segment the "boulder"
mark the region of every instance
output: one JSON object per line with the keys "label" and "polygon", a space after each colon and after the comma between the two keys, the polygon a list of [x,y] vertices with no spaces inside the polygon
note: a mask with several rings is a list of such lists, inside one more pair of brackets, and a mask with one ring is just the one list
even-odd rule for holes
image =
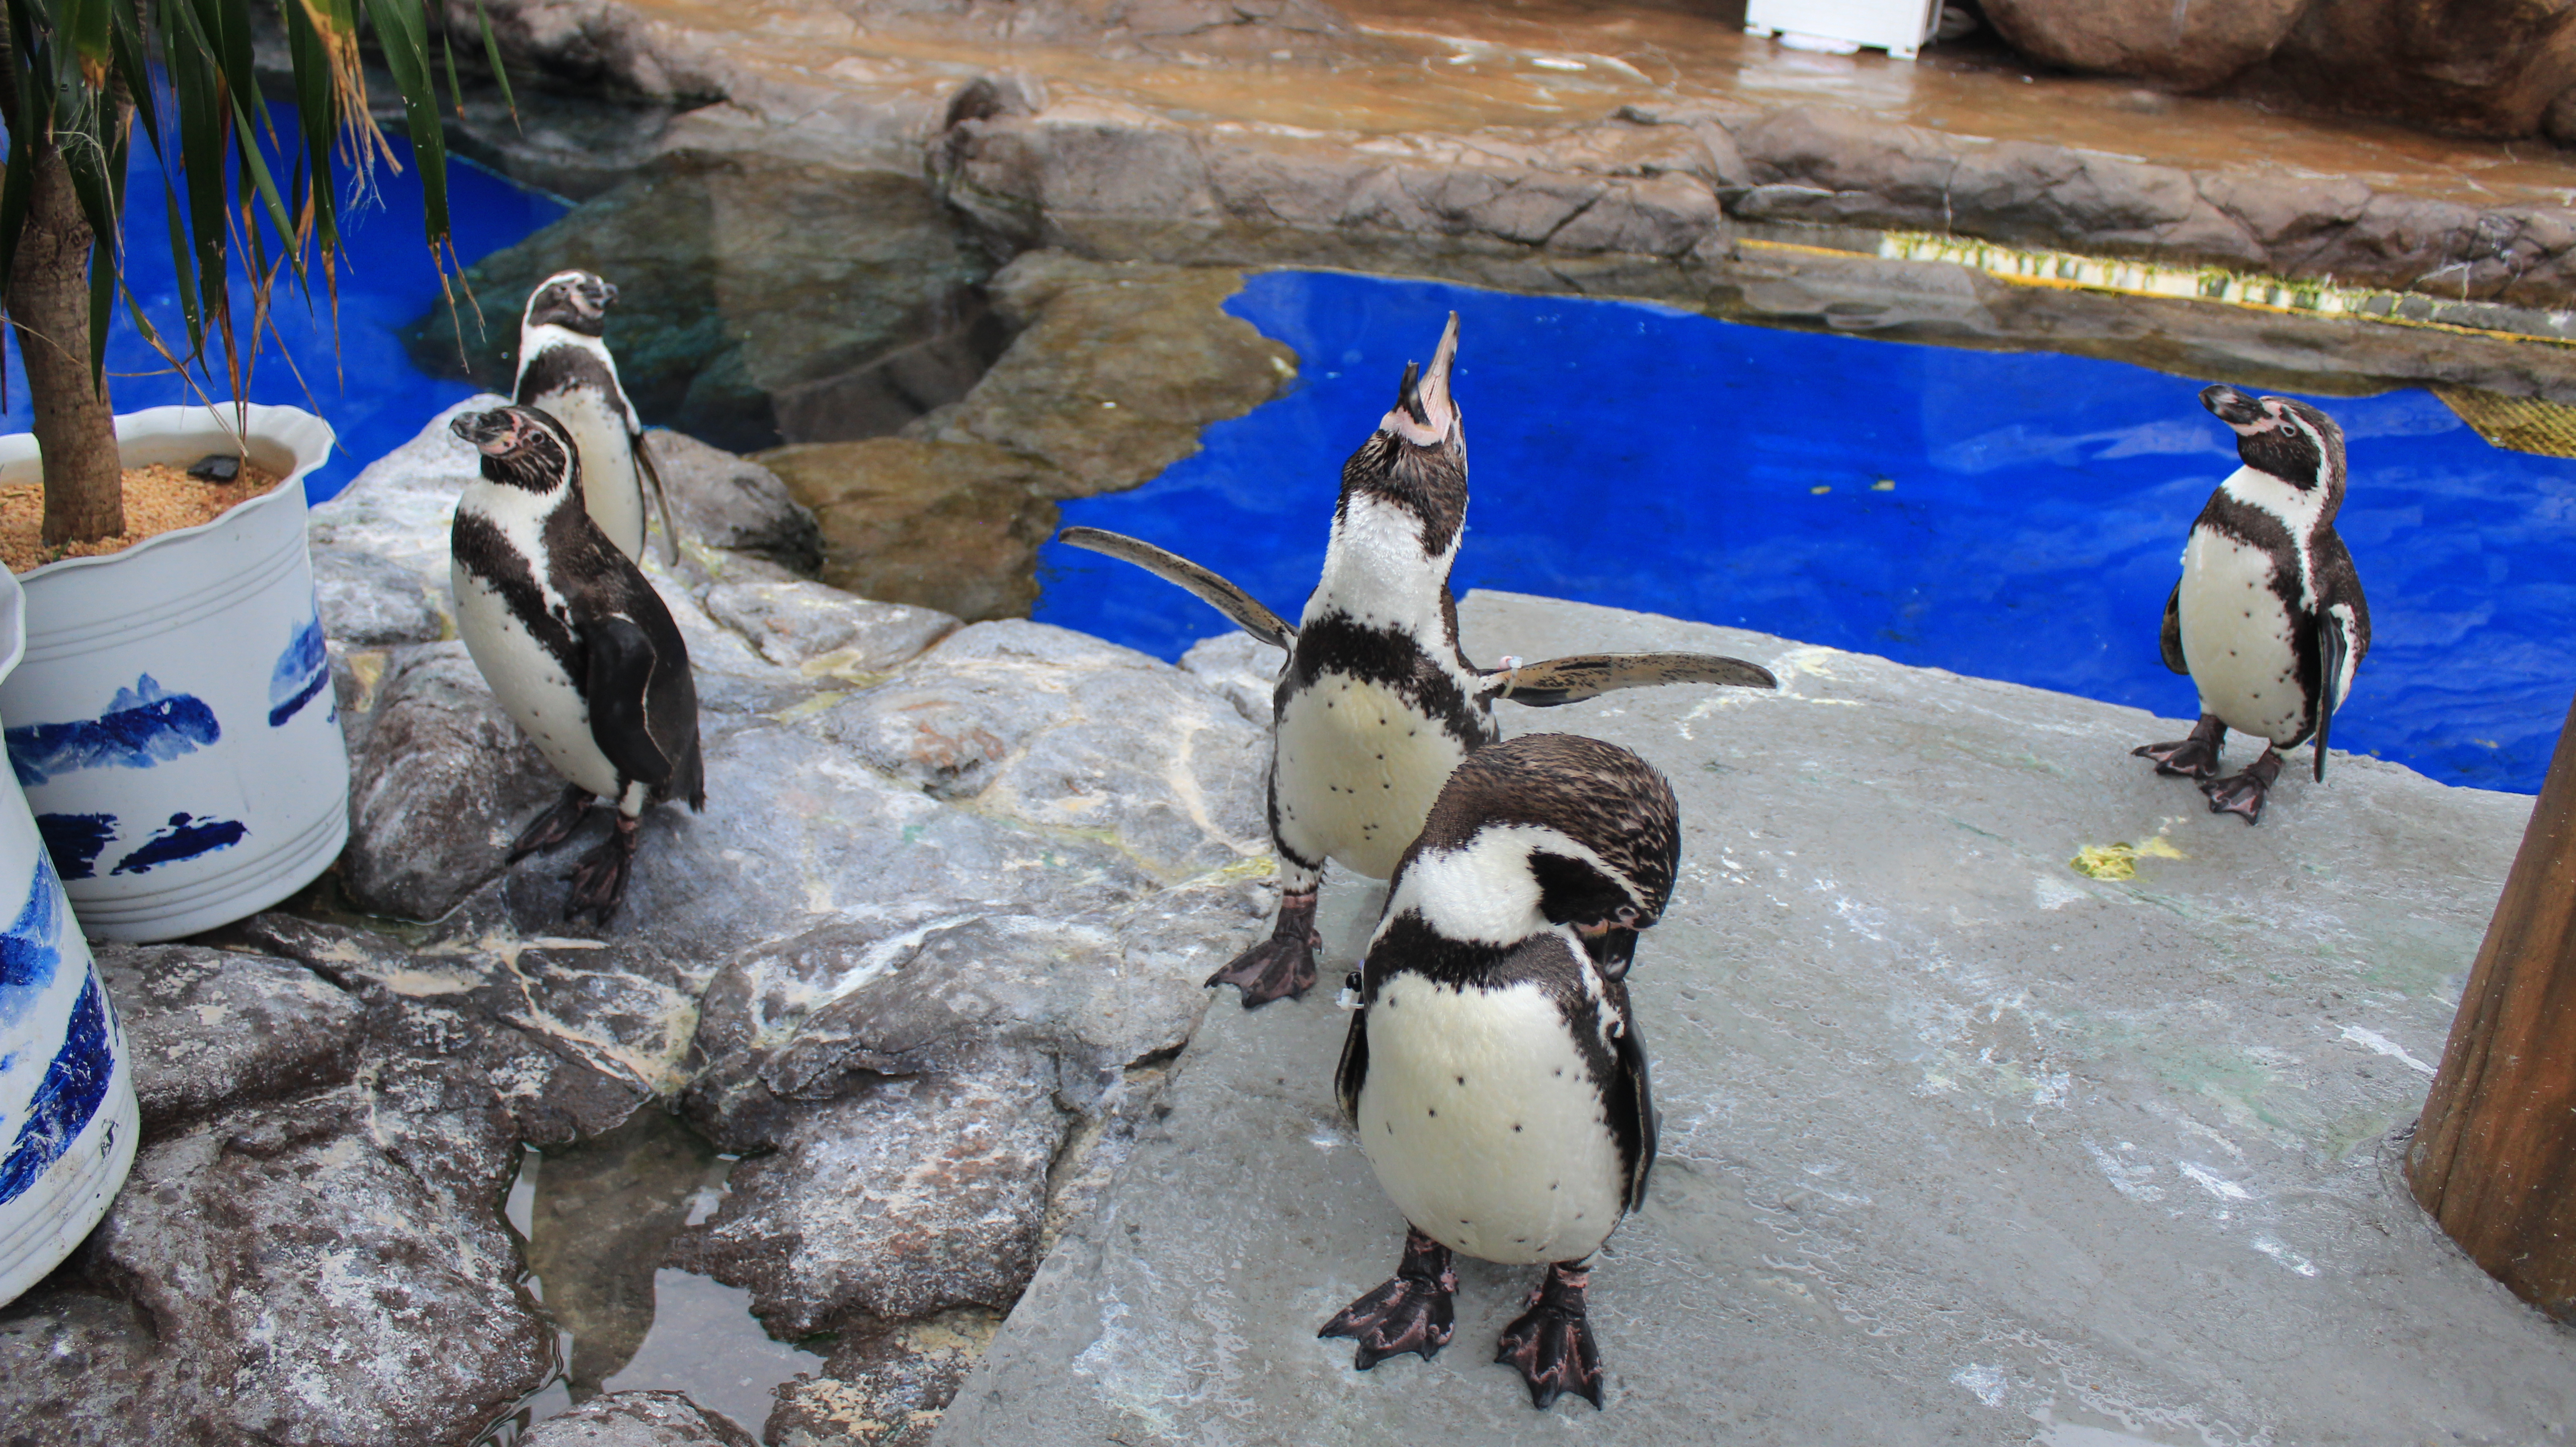
{"label": "boulder", "polygon": [[563,1413],[542,1421],[517,1438],[518,1447],[757,1447],[752,1437],[721,1415],[700,1409],[684,1392],[669,1390],[636,1390],[596,1396]]}
{"label": "boulder", "polygon": [[92,950],[131,1048],[134,1083],[146,1136],[157,1138],[182,1124],[235,1106],[270,1102],[346,1082],[361,1038],[361,1006],[349,994],[300,964],[270,956],[185,945],[128,946],[100,941]]}
{"label": "boulder", "polygon": [[869,600],[817,582],[725,583],[710,589],[704,602],[711,616],[742,634],[769,661],[810,676],[848,677],[884,673],[908,661],[960,626],[959,618],[933,609]]}
{"label": "boulder", "polygon": [[1239,271],[1090,261],[1062,252],[1038,252],[1015,258],[991,283],[996,303],[1020,333],[975,389],[936,427],[939,438],[977,440],[1047,462],[1064,497],[1123,490],[1148,482],[1172,463],[1199,451],[1199,434],[1210,423],[1243,415],[1285,390],[1296,379],[1296,354],[1221,308],[1243,284]]}
{"label": "boulder", "polygon": [[1986,0],[1983,13],[2002,37],[2023,55],[2071,70],[2138,77],[2185,91],[2209,88],[2264,60],[2288,33],[2310,0],[2249,0],[2228,4],[2173,4],[2166,0]]}
{"label": "boulder", "polygon": [[187,1424],[185,1438],[146,1434],[125,1440],[251,1440],[282,1444],[401,1444],[466,1441],[547,1376],[552,1340],[534,1302],[518,1282],[518,1254],[495,1209],[518,1158],[508,1119],[472,1070],[433,1060],[378,1058],[352,1084],[296,1101],[238,1109],[142,1147],[126,1187],[86,1249],[85,1274],[141,1308],[161,1349],[147,1412]]}
{"label": "boulder", "polygon": [[1058,513],[1053,500],[1068,487],[1049,465],[988,444],[877,437],[866,441],[802,444],[763,452],[757,460],[784,480],[793,497],[816,516],[821,536],[820,578],[832,586],[864,597],[944,612],[968,621],[1026,616],[1036,599],[1036,550],[1054,531]]}
{"label": "boulder", "polygon": [[407,648],[389,662],[375,700],[365,750],[352,773],[350,841],[341,858],[341,882],[353,903],[370,912],[417,920],[436,919],[503,868],[517,832],[562,792],[563,781],[504,711],[459,641]]}
{"label": "boulder", "polygon": [[631,181],[468,269],[466,280],[482,303],[481,325],[450,310],[434,307],[408,334],[412,354],[423,369],[502,391],[514,383],[518,322],[527,295],[547,274],[576,265],[599,273],[621,288],[605,330],[626,391],[642,417],[733,450],[889,433],[920,413],[963,394],[1008,339],[977,295],[994,264],[923,184],[912,176],[850,171],[763,156],[697,154],[666,156]]}
{"label": "boulder", "polygon": [[965,1307],[915,1322],[867,1324],[843,1330],[822,1372],[802,1375],[782,1386],[763,1435],[778,1447],[926,1447],[940,1418],[970,1368],[1001,1322],[997,1312]]}
{"label": "boulder", "polygon": [[122,1447],[126,1444],[180,1442],[202,1427],[172,1386],[173,1364],[161,1355],[150,1316],[127,1301],[57,1281],[44,1282],[0,1310],[0,1384],[5,1384],[10,1447]]}
{"label": "boulder", "polygon": [[327,639],[349,649],[378,649],[407,644],[433,642],[453,633],[442,590],[434,589],[419,572],[373,553],[347,547],[324,545],[310,549],[317,608]]}
{"label": "boulder", "polygon": [[811,575],[821,565],[821,540],[814,514],[798,503],[778,476],[760,464],[663,427],[647,431],[644,443],[663,482],[674,518],[684,535],[718,549],[762,559],[794,574]]}
{"label": "boulder", "polygon": [[2576,0],[2309,0],[2269,61],[2232,88],[2239,93],[2328,110],[2381,117],[2460,134],[2512,138],[2540,132],[2551,105],[2576,85]]}

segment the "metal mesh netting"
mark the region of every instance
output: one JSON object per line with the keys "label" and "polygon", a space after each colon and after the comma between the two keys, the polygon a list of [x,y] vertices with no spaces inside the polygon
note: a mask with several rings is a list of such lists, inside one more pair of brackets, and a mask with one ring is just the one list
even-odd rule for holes
{"label": "metal mesh netting", "polygon": [[2536,398],[2514,397],[2472,388],[2438,387],[2431,389],[2492,446],[2544,456],[2576,459],[2576,406]]}

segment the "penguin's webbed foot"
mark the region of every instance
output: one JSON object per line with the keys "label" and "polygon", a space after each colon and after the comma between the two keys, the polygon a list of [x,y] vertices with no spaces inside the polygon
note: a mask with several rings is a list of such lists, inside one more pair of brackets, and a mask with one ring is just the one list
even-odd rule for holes
{"label": "penguin's webbed foot", "polygon": [[1395,1276],[1339,1311],[1318,1333],[1318,1338],[1349,1337],[1358,1343],[1353,1364],[1366,1371],[1387,1357],[1412,1352],[1429,1361],[1454,1335],[1453,1301],[1457,1280],[1449,1249],[1409,1226],[1403,1260]]}
{"label": "penguin's webbed foot", "polygon": [[1602,1375],[1597,1347],[1589,1325],[1584,1296],[1588,1281],[1588,1268],[1551,1264],[1539,1287],[1532,1292],[1527,1310],[1503,1329],[1495,1361],[1517,1367],[1530,1389],[1534,1406],[1544,1411],[1567,1391],[1590,1400],[1597,1410],[1603,1408]]}
{"label": "penguin's webbed foot", "polygon": [[2187,738],[2173,742],[2142,745],[2132,751],[2133,755],[2154,760],[2160,775],[2207,780],[2217,775],[2226,725],[2215,716],[2203,715]]}
{"label": "penguin's webbed foot", "polygon": [[2275,749],[2267,747],[2263,755],[2240,774],[2205,782],[2200,787],[2209,800],[2212,813],[2240,815],[2250,826],[2258,824],[2268,790],[2283,768],[2283,759]]}
{"label": "penguin's webbed foot", "polygon": [[555,847],[571,836],[593,806],[594,795],[577,785],[568,785],[562,798],[546,812],[535,819],[517,837],[506,861],[513,864],[530,854]]}
{"label": "penguin's webbed foot", "polygon": [[1317,891],[1283,892],[1274,933],[1210,976],[1205,983],[1210,987],[1233,983],[1241,989],[1243,1008],[1251,1009],[1281,998],[1299,996],[1317,980],[1315,953],[1321,946],[1321,937],[1314,927]]}
{"label": "penguin's webbed foot", "polygon": [[570,886],[565,905],[565,919],[573,919],[588,911],[597,926],[605,927],[622,901],[639,841],[638,820],[620,813],[609,839],[579,859],[570,877]]}

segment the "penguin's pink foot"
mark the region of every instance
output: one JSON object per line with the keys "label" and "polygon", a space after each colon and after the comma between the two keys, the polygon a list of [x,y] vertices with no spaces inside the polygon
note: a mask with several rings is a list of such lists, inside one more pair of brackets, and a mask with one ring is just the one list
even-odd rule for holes
{"label": "penguin's pink foot", "polygon": [[1283,893],[1273,934],[1207,978],[1207,987],[1232,984],[1241,988],[1243,1008],[1251,1009],[1275,1000],[1302,994],[1318,978],[1314,952],[1321,947],[1320,934],[1313,928],[1318,894],[1315,890]]}
{"label": "penguin's pink foot", "polygon": [[1562,1394],[1570,1392],[1590,1400],[1597,1410],[1603,1407],[1601,1366],[1585,1305],[1589,1268],[1551,1264],[1538,1288],[1532,1292],[1528,1309],[1502,1331],[1495,1360],[1518,1368],[1531,1392],[1534,1406],[1544,1411]]}
{"label": "penguin's pink foot", "polygon": [[565,918],[572,919],[588,911],[598,926],[604,927],[620,905],[638,847],[639,832],[637,819],[620,814],[609,838],[578,861],[570,878],[571,885],[565,905]]}
{"label": "penguin's pink foot", "polygon": [[2160,775],[2207,780],[2217,775],[2226,728],[2225,724],[2215,716],[2203,715],[2186,740],[2144,745],[2133,750],[2133,755],[2154,760]]}
{"label": "penguin's pink foot", "polygon": [[2268,791],[2283,767],[2283,760],[2276,750],[2267,747],[2263,755],[2240,774],[2203,783],[2200,787],[2209,800],[2212,813],[2240,815],[2251,826],[2258,823]]}
{"label": "penguin's pink foot", "polygon": [[514,863],[530,854],[558,846],[575,831],[593,805],[594,795],[576,785],[569,785],[561,799],[546,812],[535,819],[518,836],[508,856],[508,862]]}
{"label": "penguin's pink foot", "polygon": [[1366,1371],[1387,1357],[1412,1352],[1429,1361],[1454,1335],[1453,1297],[1458,1284],[1449,1249],[1409,1226],[1403,1259],[1396,1276],[1339,1311],[1318,1333],[1319,1338],[1349,1337],[1358,1343],[1353,1364]]}

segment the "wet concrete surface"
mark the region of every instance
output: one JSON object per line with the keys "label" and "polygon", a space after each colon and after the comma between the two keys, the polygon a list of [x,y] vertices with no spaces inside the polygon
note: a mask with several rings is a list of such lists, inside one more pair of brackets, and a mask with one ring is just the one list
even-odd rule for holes
{"label": "wet concrete surface", "polygon": [[941,1424],[944,1447],[1112,1443],[1928,1443],[2151,1447],[2560,1441],[2569,1419],[2576,1339],[2481,1274],[2422,1217],[2395,1170],[2530,801],[2434,784],[2397,766],[2341,755],[2320,787],[2298,757],[2258,828],[2209,814],[2187,782],[2161,778],[2127,749],[2183,727],[2140,712],[1725,629],[1504,594],[1471,593],[1460,609],[1470,655],[1708,647],[1772,666],[1782,692],[1647,690],[1546,713],[1500,709],[1507,733],[1568,730],[1622,742],[1662,768],[1683,801],[1682,882],[1629,977],[1663,1126],[1648,1202],[1620,1228],[1593,1274],[1590,1303],[1610,1384],[1606,1412],[1569,1397],[1542,1414],[1491,1353],[1535,1273],[1462,1260],[1456,1341],[1436,1357],[1353,1371],[1350,1343],[1314,1338],[1329,1314],[1390,1274],[1404,1229],[1333,1106],[1330,1076],[1346,1024],[1330,988],[1361,951],[1383,891],[1344,875],[1323,890],[1324,989],[1250,1014],[1220,1001],[1177,1064],[1165,1115],[1092,1215],[1062,1239]]}

